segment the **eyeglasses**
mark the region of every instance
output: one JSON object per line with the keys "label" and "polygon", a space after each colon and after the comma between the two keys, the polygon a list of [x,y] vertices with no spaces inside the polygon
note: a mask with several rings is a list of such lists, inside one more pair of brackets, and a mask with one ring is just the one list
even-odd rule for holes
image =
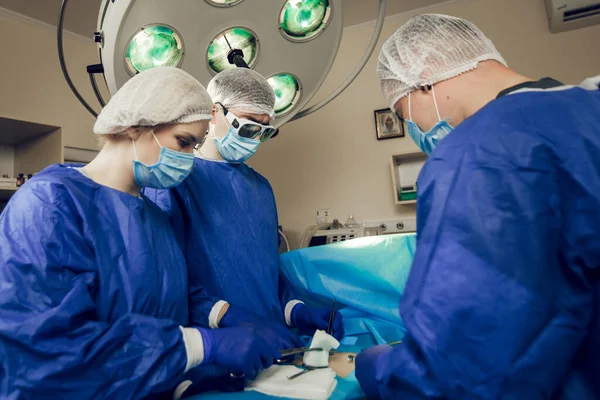
{"label": "eyeglasses", "polygon": [[220,103],[217,103],[223,110],[225,118],[234,129],[236,129],[239,136],[245,138],[254,139],[258,139],[262,142],[264,142],[278,134],[279,129],[269,125],[264,125],[248,119],[238,117],[232,113],[224,106]]}

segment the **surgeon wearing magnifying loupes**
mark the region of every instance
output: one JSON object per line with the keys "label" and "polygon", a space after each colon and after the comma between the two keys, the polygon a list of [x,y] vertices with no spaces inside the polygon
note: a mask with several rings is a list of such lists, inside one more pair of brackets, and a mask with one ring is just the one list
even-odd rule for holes
{"label": "surgeon wearing magnifying loupes", "polygon": [[[257,72],[242,67],[223,71],[214,77],[207,87],[214,103],[209,132],[203,144],[197,151],[192,171],[184,184],[169,191],[145,190],[146,194],[168,213],[184,247],[189,270],[190,288],[191,319],[196,323],[212,327],[251,326],[277,350],[299,347],[304,344],[291,329],[296,328],[300,333],[312,336],[317,329],[327,329],[331,310],[327,308],[310,308],[299,301],[283,280],[279,270],[279,252],[278,217],[273,191],[267,179],[245,163],[267,141],[276,133],[276,129],[269,125],[274,115],[275,95],[268,81]],[[333,335],[339,338],[343,335],[342,316],[336,311],[333,326]]]}

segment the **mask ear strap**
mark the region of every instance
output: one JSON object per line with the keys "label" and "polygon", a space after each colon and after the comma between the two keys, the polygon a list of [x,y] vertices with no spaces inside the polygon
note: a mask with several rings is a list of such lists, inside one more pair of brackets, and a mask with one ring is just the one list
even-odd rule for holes
{"label": "mask ear strap", "polygon": [[[138,157],[136,149],[135,142],[132,138],[132,142],[134,155],[136,160],[139,160]],[[158,140],[155,135],[153,129],[151,132],[158,145],[162,148],[163,147]]]}
{"label": "mask ear strap", "polygon": [[436,112],[438,117],[438,121],[441,121],[441,119],[437,103],[434,89],[434,85],[432,85],[431,88],[432,93],[435,107]]}
{"label": "mask ear strap", "polygon": [[137,154],[136,150],[135,141],[132,139],[131,139],[133,147],[134,156],[136,161],[139,160]]}
{"label": "mask ear strap", "polygon": [[163,147],[156,137],[153,130],[151,132],[155,140],[159,146],[160,147],[162,148]]}
{"label": "mask ear strap", "polygon": [[[221,106],[220,109],[222,116],[223,119],[225,123],[229,128],[233,128],[233,127],[227,116],[230,112],[228,111],[226,115],[225,111],[225,107],[220,103],[216,103],[219,104]],[[234,117],[235,119],[235,115],[233,113]],[[216,127],[216,124],[215,125]]]}
{"label": "mask ear strap", "polygon": [[408,97],[408,106],[409,120],[412,121],[411,104],[411,92],[409,92]]}

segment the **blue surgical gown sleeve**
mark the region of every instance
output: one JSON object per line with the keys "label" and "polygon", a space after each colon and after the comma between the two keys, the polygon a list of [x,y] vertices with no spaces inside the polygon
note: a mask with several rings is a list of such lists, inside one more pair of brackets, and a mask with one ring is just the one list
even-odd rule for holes
{"label": "blue surgical gown sleeve", "polygon": [[404,399],[448,398],[463,399],[533,399],[550,398],[568,373],[588,334],[598,290],[597,277],[600,259],[600,97],[574,88],[569,92],[517,94],[495,101],[462,124],[440,144],[424,167],[419,178],[418,245],[400,311],[408,332],[402,344],[374,348],[357,357],[357,376],[368,396]]}
{"label": "blue surgical gown sleeve", "polygon": [[[187,210],[193,207],[188,198],[189,188],[186,182],[175,188],[168,190],[161,190],[149,188],[144,188],[144,195],[163,210],[167,214],[181,248],[186,255],[188,251],[193,251],[195,244],[192,239],[193,235],[190,234],[191,225],[191,219]],[[188,264],[188,293],[189,325],[194,326],[209,327],[209,316],[214,306],[220,299],[208,295],[202,283],[202,277],[203,271]]]}
{"label": "blue surgical gown sleeve", "polygon": [[101,319],[95,302],[100,283],[97,269],[80,261],[94,259],[93,251],[81,234],[85,224],[74,208],[66,206],[68,196],[54,193],[47,197],[49,189],[44,186],[36,187],[34,181],[29,183],[19,191],[29,194],[13,200],[0,218],[0,338],[0,391],[12,399],[17,393],[19,398],[112,398],[129,399],[148,398],[169,390],[183,374],[187,359],[185,347],[179,325],[171,320],[130,313],[125,313],[109,324]]}
{"label": "blue surgical gown sleeve", "polygon": [[290,322],[291,316],[292,307],[288,307],[288,303],[291,306],[295,304],[290,302],[296,301],[296,305],[300,301],[293,290],[287,282],[282,272],[280,272],[279,277],[279,296],[281,303],[281,309],[284,313],[283,317],[285,318],[286,322]]}
{"label": "blue surgical gown sleeve", "polygon": [[[299,302],[298,298],[295,292],[286,279],[279,262],[278,294],[280,300],[281,308],[283,313],[283,317],[287,324],[291,323],[291,311],[293,310],[293,306]],[[275,213],[277,213],[274,194],[272,189],[269,183],[269,188],[272,194],[272,207]],[[281,238],[277,230],[278,243],[280,244]],[[289,303],[290,307],[287,307]]]}

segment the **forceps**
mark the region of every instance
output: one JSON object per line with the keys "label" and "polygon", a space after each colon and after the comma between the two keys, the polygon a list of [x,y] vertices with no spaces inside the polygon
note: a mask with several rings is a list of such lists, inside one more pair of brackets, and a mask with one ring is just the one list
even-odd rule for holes
{"label": "forceps", "polygon": [[309,372],[312,371],[319,369],[321,369],[330,368],[327,366],[317,367],[313,367],[304,365],[302,366],[306,369],[286,378],[289,380],[292,380]]}

